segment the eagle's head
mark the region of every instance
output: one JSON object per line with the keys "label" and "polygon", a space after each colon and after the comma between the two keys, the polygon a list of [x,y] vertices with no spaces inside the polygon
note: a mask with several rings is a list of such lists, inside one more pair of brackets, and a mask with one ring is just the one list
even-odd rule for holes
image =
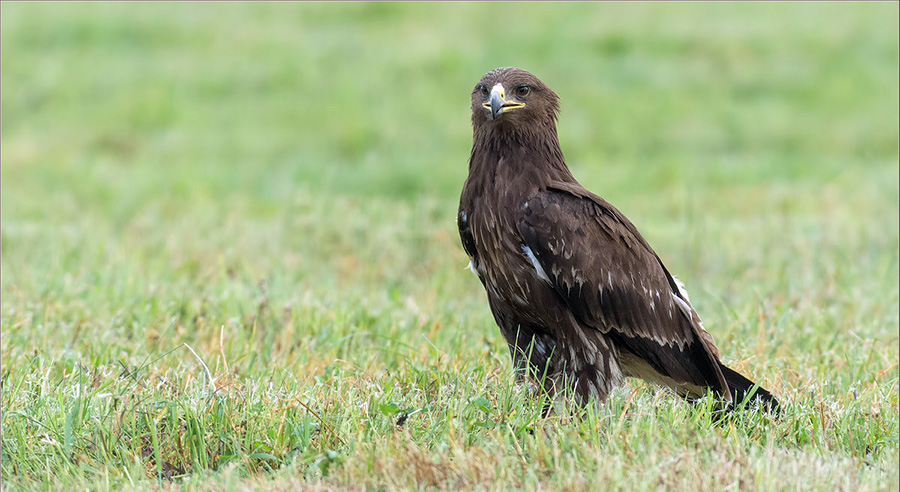
{"label": "eagle's head", "polygon": [[529,128],[550,126],[554,128],[559,110],[559,99],[556,93],[534,75],[524,70],[513,67],[505,67],[495,69],[485,74],[474,88],[471,97],[472,121],[475,129],[488,126]]}

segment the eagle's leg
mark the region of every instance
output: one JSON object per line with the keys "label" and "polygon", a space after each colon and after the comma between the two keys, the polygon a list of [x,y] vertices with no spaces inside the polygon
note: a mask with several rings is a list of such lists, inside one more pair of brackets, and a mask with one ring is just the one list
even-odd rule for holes
{"label": "eagle's leg", "polygon": [[595,330],[583,330],[577,327],[577,343],[560,343],[559,348],[561,355],[566,361],[566,365],[559,371],[557,386],[573,393],[582,405],[586,405],[592,400],[596,403],[603,403],[610,393],[624,382],[625,377],[620,365],[618,351],[616,347],[606,336]]}
{"label": "eagle's leg", "polygon": [[528,381],[537,391],[551,397],[554,393],[552,385],[556,371],[553,362],[555,358],[556,342],[554,337],[541,328],[532,326],[526,323],[515,323],[507,329],[502,330],[507,341],[516,374],[516,378],[518,382]]}

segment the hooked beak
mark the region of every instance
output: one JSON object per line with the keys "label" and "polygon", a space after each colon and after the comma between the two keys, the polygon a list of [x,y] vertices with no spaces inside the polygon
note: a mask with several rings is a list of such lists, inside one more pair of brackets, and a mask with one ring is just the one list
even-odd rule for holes
{"label": "hooked beak", "polygon": [[525,107],[524,103],[505,100],[505,90],[501,84],[497,84],[493,88],[490,96],[489,103],[483,103],[483,107],[489,109],[491,113],[492,119],[495,119],[503,113],[516,108]]}
{"label": "hooked beak", "polygon": [[504,97],[501,95],[502,93],[495,90],[491,92],[490,103],[490,107],[492,119],[496,119],[503,111]]}

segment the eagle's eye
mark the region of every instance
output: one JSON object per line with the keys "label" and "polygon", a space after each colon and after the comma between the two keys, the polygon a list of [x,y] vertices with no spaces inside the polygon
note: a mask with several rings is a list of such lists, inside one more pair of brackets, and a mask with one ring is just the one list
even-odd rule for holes
{"label": "eagle's eye", "polygon": [[478,88],[483,96],[488,96],[489,94],[489,92],[485,85],[479,85]]}
{"label": "eagle's eye", "polygon": [[530,92],[530,87],[526,85],[521,85],[517,87],[516,86],[515,91],[516,95],[520,97],[524,97],[527,96]]}

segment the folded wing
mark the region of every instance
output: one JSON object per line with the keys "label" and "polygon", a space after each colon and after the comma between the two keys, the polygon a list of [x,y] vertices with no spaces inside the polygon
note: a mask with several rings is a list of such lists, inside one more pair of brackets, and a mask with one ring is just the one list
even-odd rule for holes
{"label": "folded wing", "polygon": [[731,395],[721,370],[717,350],[711,337],[703,328],[688,299],[652,249],[627,218],[604,200],[576,184],[559,182],[552,185],[528,200],[517,227],[527,247],[542,268],[548,281],[580,322],[589,329],[596,329],[615,341],[621,352],[623,366],[635,376],[657,380],[675,387],[680,393],[699,396],[709,387],[729,400]]}

